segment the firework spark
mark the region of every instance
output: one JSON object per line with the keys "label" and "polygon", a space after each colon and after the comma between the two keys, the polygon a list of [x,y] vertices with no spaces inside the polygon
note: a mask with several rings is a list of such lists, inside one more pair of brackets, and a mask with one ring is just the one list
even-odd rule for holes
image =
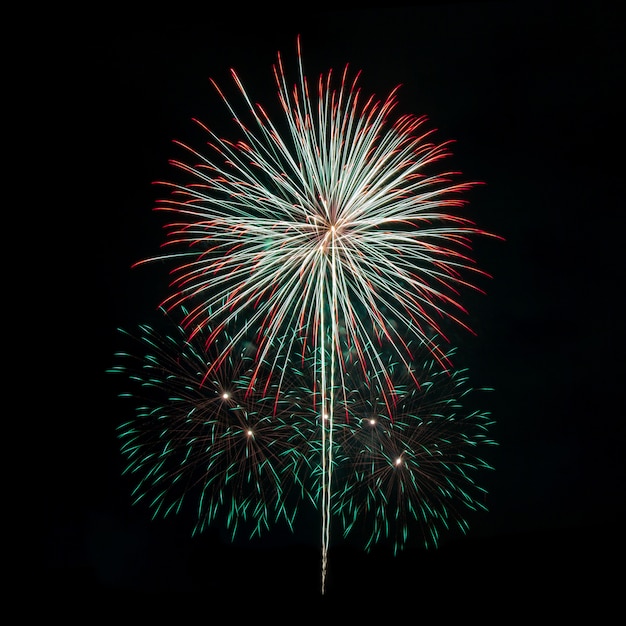
{"label": "firework spark", "polygon": [[[398,88],[382,100],[364,95],[347,65],[337,80],[331,70],[311,86],[305,75],[298,41],[298,82],[290,88],[279,53],[274,72],[282,118],[279,124],[251,99],[234,69],[230,72],[243,102],[241,115],[218,85],[213,82],[242,137],[237,141],[226,140],[198,121],[207,136],[207,153],[179,143],[189,158],[171,162],[190,181],[182,184],[162,182],[172,193],[155,207],[176,217],[168,226],[163,253],[136,264],[165,260],[173,263],[170,295],[160,304],[166,311],[185,311],[180,325],[189,343],[199,336],[212,357],[191,355],[195,375],[204,368],[195,400],[205,407],[198,390],[240,365],[240,347],[245,340],[255,347],[253,354],[246,354],[241,396],[228,410],[246,421],[256,414],[249,403],[262,398],[264,407],[273,398],[272,416],[293,392],[289,387],[289,372],[306,362],[309,381],[308,404],[319,427],[319,500],[322,518],[322,586],[324,590],[333,503],[334,438],[340,436],[341,450],[346,449],[345,428],[355,428],[350,418],[350,381],[359,375],[366,381],[379,412],[383,406],[387,421],[384,433],[396,432],[404,447],[421,445],[405,422],[389,360],[409,374],[414,389],[420,386],[415,363],[427,348],[428,360],[447,373],[451,367],[444,324],[448,320],[467,328],[459,295],[463,288],[478,289],[473,279],[484,275],[471,257],[471,237],[486,234],[457,211],[466,204],[462,194],[478,183],[456,182],[457,171],[430,172],[449,153],[449,142],[436,143],[424,117],[396,114]],[[235,456],[249,476],[266,467],[276,495],[268,499],[288,520],[291,516],[282,510],[282,470],[262,456]],[[194,430],[186,416],[168,428],[168,436],[192,438]],[[223,436],[221,422],[208,416],[212,441]],[[370,451],[381,458],[389,453],[381,438]],[[244,515],[249,509],[235,497],[232,516]],[[255,516],[265,526],[270,511],[265,504]],[[134,429],[125,434],[126,445],[134,449]],[[418,451],[405,450],[413,468]],[[288,433],[288,419],[275,428]],[[150,471],[149,479],[159,481],[161,474]],[[214,470],[210,463],[206,468],[207,481]],[[382,507],[374,514],[380,527]],[[214,399],[204,412],[214,411]],[[182,479],[183,465],[174,472]]]}

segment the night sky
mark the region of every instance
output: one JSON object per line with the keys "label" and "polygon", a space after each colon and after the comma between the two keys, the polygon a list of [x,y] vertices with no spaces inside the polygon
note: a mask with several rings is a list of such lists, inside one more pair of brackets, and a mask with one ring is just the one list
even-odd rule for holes
{"label": "night sky", "polygon": [[484,400],[497,424],[491,434],[500,444],[487,453],[496,471],[482,475],[489,511],[469,516],[471,531],[466,537],[451,533],[436,552],[412,548],[395,559],[383,550],[367,555],[338,539],[331,549],[328,599],[394,597],[392,606],[419,614],[418,602],[479,601],[488,616],[505,597],[509,606],[538,607],[545,600],[556,615],[576,614],[581,603],[602,611],[614,603],[619,581],[608,571],[623,564],[624,480],[624,267],[623,140],[617,139],[623,123],[624,44],[618,14],[599,2],[573,9],[568,3],[471,2],[338,10],[307,7],[293,15],[277,9],[190,13],[129,23],[113,13],[39,37],[34,126],[38,136],[32,148],[33,171],[43,166],[54,175],[34,202],[44,216],[46,246],[39,260],[50,277],[39,291],[37,325],[44,342],[41,420],[45,451],[37,484],[43,485],[40,566],[29,568],[30,588],[53,590],[62,598],[76,593],[191,592],[203,603],[251,593],[278,605],[287,597],[314,600],[319,597],[319,559],[314,515],[293,537],[278,532],[262,541],[230,543],[219,527],[192,540],[187,518],[151,521],[148,509],[130,504],[132,483],[124,478],[115,427],[130,415],[130,406],[117,398],[120,380],[105,373],[119,347],[117,327],[131,328],[150,319],[167,290],[167,277],[159,265],[131,270],[131,263],[154,254],[162,240],[161,222],[151,209],[160,192],[151,182],[176,176],[167,161],[176,155],[173,138],[201,145],[204,138],[190,118],[197,117],[227,136],[238,137],[208,78],[232,90],[228,69],[233,66],[256,101],[276,107],[272,67],[278,50],[295,71],[296,35],[301,34],[305,71],[310,78],[330,69],[362,69],[362,90],[382,96],[401,83],[398,112],[427,114],[440,140],[455,139],[451,166],[486,184],[469,192],[467,213],[483,228],[506,239],[476,241],[475,258],[494,278],[484,283],[486,295],[467,293],[463,300],[476,335],[456,334],[458,352],[477,386],[495,387]]}

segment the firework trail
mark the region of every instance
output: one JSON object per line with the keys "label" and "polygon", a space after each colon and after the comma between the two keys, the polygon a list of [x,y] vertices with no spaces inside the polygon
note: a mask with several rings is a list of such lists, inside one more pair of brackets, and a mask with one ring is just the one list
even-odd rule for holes
{"label": "firework trail", "polygon": [[319,425],[322,586],[324,592],[333,500],[334,438],[349,418],[348,380],[361,375],[391,420],[397,412],[397,394],[388,358],[408,372],[415,388],[420,385],[413,362],[427,349],[427,358],[443,371],[452,369],[443,321],[467,327],[459,298],[462,288],[476,289],[474,278],[485,275],[471,257],[471,237],[488,234],[453,210],[464,207],[463,193],[478,183],[455,182],[457,171],[430,172],[449,152],[449,143],[435,143],[423,117],[396,114],[397,88],[382,100],[361,93],[358,73],[351,78],[347,66],[336,80],[331,70],[311,86],[304,73],[298,39],[298,82],[290,88],[279,53],[274,73],[283,118],[276,122],[251,99],[235,71],[230,72],[243,103],[246,118],[213,82],[242,137],[236,142],[223,138],[198,121],[207,136],[207,152],[181,144],[189,159],[171,161],[188,181],[181,184],[162,182],[171,192],[169,198],[158,203],[156,209],[172,214],[163,253],[136,264],[165,260],[172,263],[170,294],[160,305],[169,312],[184,311],[180,326],[189,342],[200,336],[213,357],[204,364],[203,386],[238,359],[241,343],[248,340],[255,350],[246,363],[244,401],[273,398],[277,408],[288,393],[287,375],[297,364],[306,362],[311,381],[309,405]]}

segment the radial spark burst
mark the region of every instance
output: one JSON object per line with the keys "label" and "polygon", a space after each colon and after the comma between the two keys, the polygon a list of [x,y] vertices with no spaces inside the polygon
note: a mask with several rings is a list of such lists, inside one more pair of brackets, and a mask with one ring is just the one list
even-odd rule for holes
{"label": "radial spark burst", "polygon": [[481,273],[470,256],[470,236],[486,233],[452,210],[466,205],[461,193],[478,183],[450,182],[459,176],[455,171],[431,171],[449,153],[450,142],[435,143],[425,117],[395,116],[397,88],[382,101],[362,95],[357,76],[350,81],[347,66],[335,88],[333,72],[320,76],[313,98],[298,52],[299,82],[291,90],[287,84],[280,55],[274,72],[284,117],[282,134],[260,106],[254,104],[234,70],[232,75],[246,108],[248,123],[215,84],[243,137],[238,142],[223,139],[198,121],[208,138],[206,153],[179,143],[194,162],[171,161],[191,179],[186,185],[162,182],[173,193],[155,207],[176,217],[168,226],[164,254],[139,263],[163,259],[173,262],[172,293],[162,304],[168,311],[184,304],[190,309],[182,325],[192,333],[210,323],[214,335],[246,318],[249,326],[232,335],[235,345],[250,326],[257,329],[258,359],[288,363],[301,336],[316,344],[327,326],[334,328],[333,343],[339,368],[346,348],[352,350],[361,369],[378,371],[380,393],[386,393],[386,374],[379,357],[380,339],[386,340],[408,366],[413,358],[406,341],[415,337],[443,364],[450,365],[438,341],[447,338],[441,323],[446,318],[464,326],[464,309],[457,296],[462,287],[478,288],[468,279]]}
{"label": "radial spark burst", "polygon": [[[213,82],[233,120],[240,139],[230,141],[198,121],[207,139],[203,150],[179,143],[187,158],[171,161],[185,182],[161,182],[172,192],[155,207],[172,215],[162,253],[137,264],[163,260],[172,264],[170,292],[160,305],[169,312],[183,311],[180,325],[187,343],[201,339],[212,358],[192,356],[194,381],[202,367],[204,376],[173,425],[162,430],[191,440],[198,422],[188,421],[194,399],[205,411],[211,443],[225,436],[211,413],[216,402],[224,413],[218,390],[209,402],[198,392],[235,367],[245,367],[238,390],[248,403],[261,402],[259,410],[237,398],[228,413],[246,420],[263,415],[285,415],[285,419],[264,422],[281,433],[317,427],[318,464],[298,460],[298,469],[309,465],[319,481],[313,490],[321,511],[322,588],[324,592],[332,510],[366,506],[377,530],[372,538],[385,533],[385,510],[411,517],[448,519],[441,507],[453,485],[438,485],[440,498],[429,497],[417,506],[412,499],[426,495],[416,480],[429,472],[413,411],[403,408],[391,363],[406,372],[413,389],[419,388],[421,372],[432,378],[435,367],[448,374],[453,371],[445,324],[467,327],[460,297],[462,289],[479,289],[474,280],[485,275],[472,259],[471,240],[476,235],[490,235],[461,215],[465,192],[478,183],[460,182],[458,172],[438,168],[449,153],[450,142],[436,142],[425,118],[396,113],[398,88],[382,99],[362,93],[357,72],[352,77],[347,66],[337,77],[331,70],[310,84],[305,75],[298,40],[296,84],[289,86],[280,53],[274,68],[280,114],[274,121],[249,95],[235,71],[230,70],[243,111]],[[363,436],[350,418],[351,380],[366,379],[373,408],[386,416],[367,454],[377,460],[376,479],[393,491],[394,501],[366,495],[362,505],[348,483],[339,487],[344,501],[333,496],[333,473],[341,471],[334,450],[360,467],[363,457],[350,447]],[[234,476],[235,466],[246,476],[242,490],[259,483],[249,477],[262,470],[271,481],[258,513],[250,500],[234,497],[231,514],[234,519],[252,511],[262,527],[278,512],[291,521],[291,513],[282,508],[286,459],[272,450],[271,459],[243,453],[225,474],[217,456],[205,468],[205,480],[212,485],[214,474]],[[393,455],[392,443],[403,448],[395,474],[385,475],[383,460]],[[303,423],[298,410],[280,411],[286,399],[300,407],[309,406],[311,424]],[[465,443],[459,430],[445,454],[452,460],[452,446]],[[241,344],[246,340],[255,348],[241,361]],[[390,485],[402,471],[407,477],[400,490]],[[290,372],[300,370],[305,380],[294,387]],[[176,481],[187,481],[183,464],[175,467]],[[135,430],[125,436],[127,448],[134,451]],[[155,469],[146,477],[157,484],[162,476]],[[209,488],[202,490],[203,502],[213,497]],[[203,444],[193,438],[194,453]],[[170,413],[158,414],[165,424]],[[184,343],[183,360],[191,344]],[[463,479],[460,461],[456,477]],[[139,457],[132,468],[143,467]],[[292,476],[300,484],[300,470]],[[420,363],[429,361],[427,373]]]}
{"label": "radial spark burst", "polygon": [[[181,511],[186,505],[195,510],[197,521],[193,533],[201,532],[219,517],[234,537],[244,525],[251,536],[259,535],[280,520],[291,527],[300,496],[292,497],[300,482],[301,456],[292,442],[297,433],[292,422],[291,397],[280,398],[273,395],[270,382],[263,390],[250,385],[250,373],[254,365],[258,385],[268,373],[252,361],[250,345],[243,341],[231,349],[226,359],[221,358],[221,336],[207,345],[202,332],[191,339],[167,316],[172,328],[166,334],[144,324],[133,334],[122,331],[133,344],[132,352],[118,352],[112,372],[123,375],[129,382],[128,390],[121,395],[133,398],[136,410],[134,418],[120,425],[118,431],[122,452],[127,462],[126,472],[134,476],[137,485],[133,493],[136,502],[144,501],[153,511],[154,517]],[[220,367],[207,379],[206,372],[217,357],[221,359]]]}
{"label": "radial spark burst", "polygon": [[[157,517],[180,511],[186,505],[195,511],[197,521],[193,533],[203,531],[220,516],[234,538],[244,525],[254,537],[282,521],[293,531],[298,509],[319,504],[326,481],[322,468],[321,428],[327,417],[316,412],[310,399],[318,395],[310,374],[316,356],[310,349],[300,367],[292,367],[283,377],[285,384],[250,389],[250,375],[255,370],[251,347],[245,342],[220,366],[219,375],[206,380],[206,369],[220,352],[215,344],[207,345],[201,333],[190,340],[181,327],[173,325],[175,332],[167,335],[143,324],[134,335],[123,332],[134,344],[134,352],[119,352],[113,371],[130,381],[129,391],[122,394],[135,400],[136,416],[118,428],[128,472],[136,477],[135,502],[145,501]],[[348,370],[336,408],[332,458],[334,480],[330,508],[337,529],[345,537],[359,537],[366,550],[381,542],[392,543],[395,552],[404,548],[410,534],[420,536],[424,547],[437,547],[441,531],[455,526],[464,532],[469,528],[466,512],[484,509],[485,490],[475,481],[480,471],[493,468],[480,456],[486,446],[497,445],[487,434],[492,423],[489,413],[469,408],[474,391],[464,370],[442,371],[432,358],[420,361],[419,372],[410,371],[388,355],[385,365],[394,399],[391,409],[370,384],[375,376],[363,377],[357,369]],[[268,382],[268,369],[255,379]],[[418,387],[414,381],[416,374],[422,382]]]}
{"label": "radial spark burst", "polygon": [[441,532],[455,527],[464,532],[468,531],[467,513],[485,508],[485,490],[475,481],[482,470],[493,469],[482,457],[486,446],[496,445],[488,435],[492,421],[489,413],[472,408],[476,390],[472,388],[466,370],[442,371],[431,358],[419,364],[420,386],[414,384],[414,372],[407,372],[402,363],[387,363],[396,398],[392,407],[382,401],[360,377],[346,381],[348,388],[346,409],[347,419],[335,426],[335,474],[332,508],[344,536],[351,534],[361,537],[367,550],[381,541],[390,542],[396,551],[404,549],[410,534],[419,536],[424,547],[438,547]]}

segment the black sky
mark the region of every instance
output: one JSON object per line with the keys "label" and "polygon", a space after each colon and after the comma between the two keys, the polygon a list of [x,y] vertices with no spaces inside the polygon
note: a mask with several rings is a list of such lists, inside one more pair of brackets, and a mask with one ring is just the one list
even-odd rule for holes
{"label": "black sky", "polygon": [[455,139],[453,163],[468,178],[487,183],[469,194],[469,213],[479,226],[504,237],[507,242],[477,241],[476,258],[494,278],[483,285],[488,293],[465,299],[477,337],[460,335],[459,350],[477,384],[496,388],[488,399],[499,447],[490,454],[496,471],[485,477],[490,512],[472,517],[469,537],[452,537],[436,554],[414,551],[394,559],[385,554],[363,555],[340,542],[332,553],[331,588],[337,596],[375,584],[409,596],[416,588],[454,598],[454,584],[488,598],[493,594],[533,602],[542,596],[564,611],[583,589],[588,603],[612,602],[615,578],[603,573],[605,563],[621,563],[624,513],[624,404],[623,239],[623,116],[624,44],[620,18],[609,4],[595,3],[575,8],[566,3],[468,2],[333,10],[310,7],[287,15],[284,9],[204,11],[129,23],[116,14],[85,21],[75,29],[58,29],[39,39],[33,125],[39,136],[32,152],[55,173],[43,197],[55,197],[55,207],[34,198],[51,234],[41,262],[54,272],[40,294],[46,340],[47,400],[42,429],[46,445],[41,562],[31,583],[61,592],[192,591],[210,600],[243,588],[280,599],[284,593],[316,597],[319,567],[314,543],[280,538],[258,545],[230,545],[218,531],[192,541],[183,520],[151,521],[148,510],[130,506],[129,481],[123,479],[115,427],[128,414],[117,398],[116,382],[105,372],[117,347],[117,326],[130,327],[150,317],[168,285],[158,268],[130,269],[131,263],[154,253],[161,240],[160,222],[151,210],[158,191],[151,183],[172,175],[166,160],[176,155],[172,139],[203,141],[191,117],[235,134],[209,82],[209,77],[230,88],[228,69],[233,66],[257,101],[276,106],[272,67],[278,50],[293,65],[297,35],[301,34],[305,71],[311,76],[349,64],[362,72],[361,87],[382,96],[400,83],[399,111],[427,115],[441,139]]}

